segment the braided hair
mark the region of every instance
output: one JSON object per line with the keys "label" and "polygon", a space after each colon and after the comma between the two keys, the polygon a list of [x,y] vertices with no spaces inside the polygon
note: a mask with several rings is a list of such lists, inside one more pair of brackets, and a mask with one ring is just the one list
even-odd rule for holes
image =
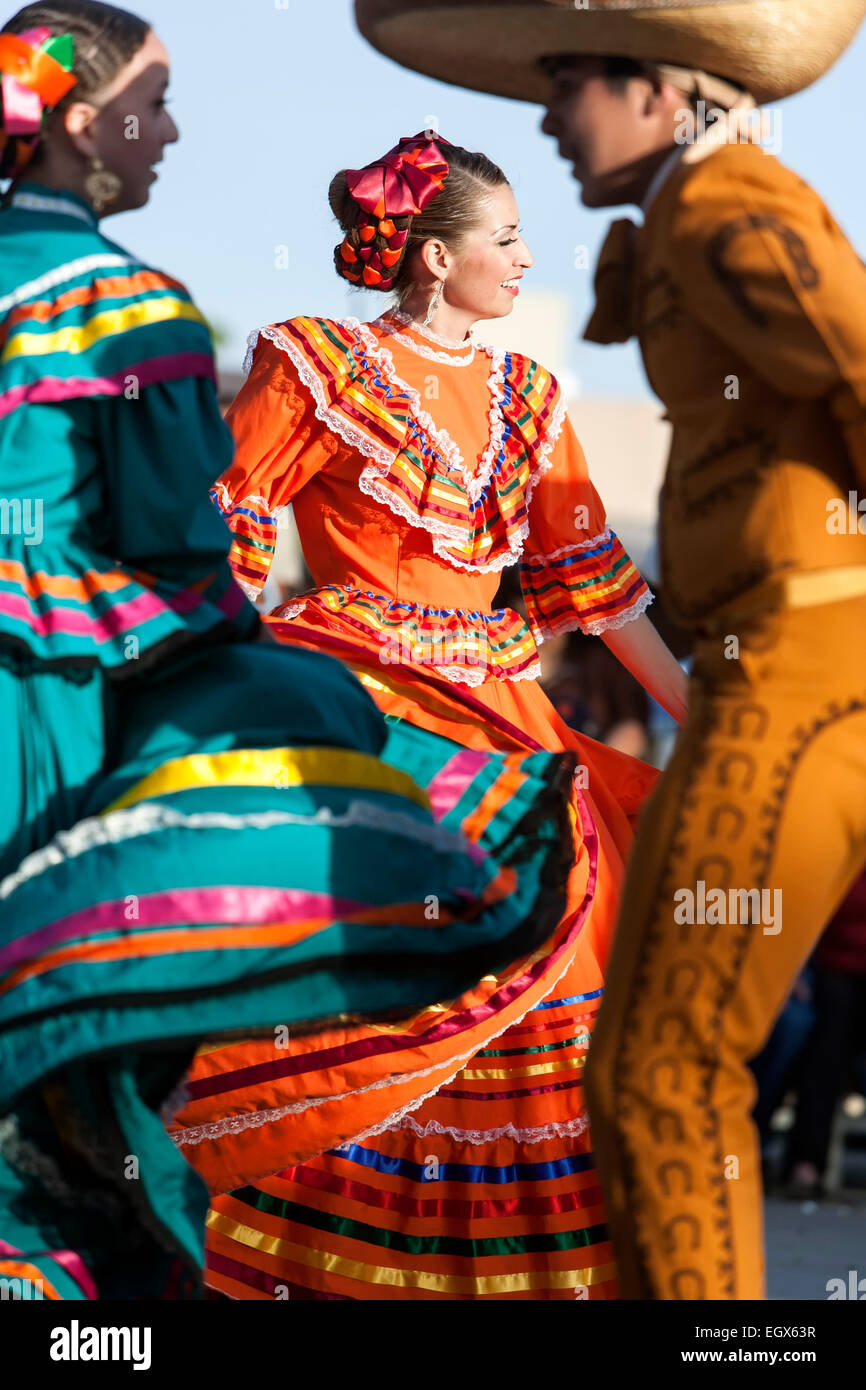
{"label": "braided hair", "polygon": [[78,80],[70,91],[46,114],[39,135],[27,137],[3,137],[2,97],[0,97],[0,179],[11,178],[15,169],[20,173],[25,163],[33,167],[37,165],[50,133],[54,115],[77,101],[92,101],[136,55],[152,30],[149,23],[130,12],[96,0],[48,0],[38,1],[27,5],[7,21],[0,32],[8,34],[23,34],[34,29],[46,28],[54,35],[71,34],[74,40],[74,60],[72,70]]}
{"label": "braided hair", "polygon": [[[484,198],[490,191],[509,183],[503,171],[485,155],[448,143],[444,148],[448,164],[448,175],[443,186],[419,214],[380,220],[374,231],[349,192],[346,169],[336,173],[330,185],[328,203],[346,236],[334,250],[334,263],[338,275],[359,287],[385,291],[395,290],[403,296],[411,287],[413,252],[430,239],[439,239],[455,251],[480,222]],[[364,262],[359,252],[368,246],[383,271],[381,279],[374,284],[362,278],[361,269]],[[344,246],[357,255],[357,265],[346,258]]]}

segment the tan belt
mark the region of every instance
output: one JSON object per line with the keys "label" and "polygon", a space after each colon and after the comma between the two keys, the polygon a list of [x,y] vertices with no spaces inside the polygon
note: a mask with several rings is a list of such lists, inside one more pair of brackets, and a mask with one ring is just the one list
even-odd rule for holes
{"label": "tan belt", "polygon": [[781,608],[799,608],[834,602],[866,594],[866,565],[850,566],[796,573],[768,581],[748,594],[741,600],[725,606],[723,616],[748,617]]}

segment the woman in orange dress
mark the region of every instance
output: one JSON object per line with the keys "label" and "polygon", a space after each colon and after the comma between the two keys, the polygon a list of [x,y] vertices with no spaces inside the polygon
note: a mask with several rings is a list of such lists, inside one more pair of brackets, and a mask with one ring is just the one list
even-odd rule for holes
{"label": "woman in orange dress", "polygon": [[[398,290],[400,306],[369,323],[297,317],[254,334],[249,376],[229,414],[238,449],[215,497],[235,533],[234,573],[252,596],[264,587],[280,512],[291,502],[315,588],[267,617],[273,638],[333,653],[348,663],[389,718],[397,761],[400,741],[420,726],[454,742],[448,778],[452,805],[479,752],[570,751],[578,756],[573,788],[574,850],[567,911],[543,960],[482,981],[469,1025],[442,1005],[415,1022],[415,1083],[393,1087],[394,1108],[383,1123],[365,1124],[362,1087],[342,1146],[290,1166],[279,1166],[281,1127],[298,1113],[297,1093],[250,1045],[206,1054],[192,1073],[185,1153],[211,1182],[207,1282],[234,1298],[613,1298],[617,1286],[582,1098],[582,1076],[635,818],[656,777],[653,768],[577,734],[562,722],[540,688],[536,642],[574,628],[598,634],[678,720],[684,716],[684,674],[643,614],[652,595],[607,523],[555,379],[534,360],[474,345],[468,332],[474,321],[508,314],[531,257],[519,233],[514,196],[502,172],[483,156],[422,136],[404,141],[373,165],[335,177],[330,202],[347,235],[335,255],[337,271],[364,288]],[[249,1098],[260,1081],[267,1088],[268,1123],[207,1126],[209,1097],[215,1089]],[[503,569],[518,563],[528,618],[492,606]],[[507,775],[497,783],[482,820],[508,799]],[[446,790],[441,777],[428,787],[434,806]]]}

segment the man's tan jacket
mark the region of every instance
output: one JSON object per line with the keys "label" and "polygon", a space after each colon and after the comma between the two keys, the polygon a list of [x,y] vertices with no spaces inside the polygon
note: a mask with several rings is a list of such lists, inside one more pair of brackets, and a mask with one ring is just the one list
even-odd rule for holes
{"label": "man's tan jacket", "polygon": [[597,271],[598,304],[585,336],[592,341],[616,341],[637,334],[649,380],[673,426],[672,447],[661,497],[660,535],[662,584],[675,616],[693,624],[793,574],[866,565],[866,269],[816,193],[806,183],[754,144],[728,144],[693,162],[683,158],[650,203],[643,227],[627,237],[615,233],[630,224],[615,223]]}

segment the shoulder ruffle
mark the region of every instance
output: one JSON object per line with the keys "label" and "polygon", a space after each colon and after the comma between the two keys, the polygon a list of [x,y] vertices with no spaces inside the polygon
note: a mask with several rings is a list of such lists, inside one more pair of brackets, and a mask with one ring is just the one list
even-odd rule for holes
{"label": "shoulder ruffle", "polygon": [[21,557],[0,559],[0,640],[52,670],[103,667],[116,679],[132,678],[175,651],[190,644],[232,640],[251,635],[259,619],[253,607],[247,603],[224,562],[201,582],[173,581],[114,563],[108,556],[69,544],[38,568],[30,563],[27,546],[21,546]]}
{"label": "shoulder ruffle", "polygon": [[387,464],[393,461],[405,438],[413,393],[410,388],[394,385],[377,359],[375,341],[357,320],[340,321],[302,316],[261,328],[250,336],[245,371],[249,371],[255,346],[261,336],[270,340],[289,357],[315,404],[317,417],[332,431],[362,455]]}
{"label": "shoulder ruffle", "polygon": [[354,318],[341,321],[301,317],[265,327],[250,338],[251,352],[260,335],[272,340],[290,359],[313,399],[319,420],[368,460],[358,481],[362,491],[409,523],[429,533],[435,554],[454,567],[475,572],[497,570],[519,559],[529,528],[528,507],[537,479],[551,467],[550,455],[562,429],[566,409],[557,380],[535,361],[517,353],[491,351],[489,444],[475,470],[467,466],[458,446],[422,407],[419,393],[399,378],[387,343]]}
{"label": "shoulder ruffle", "polygon": [[69,261],[21,284],[0,299],[0,419],[26,403],[121,395],[160,382],[198,376],[216,380],[210,333],[205,321],[180,282],[131,258],[111,243],[95,237],[92,252]]}

